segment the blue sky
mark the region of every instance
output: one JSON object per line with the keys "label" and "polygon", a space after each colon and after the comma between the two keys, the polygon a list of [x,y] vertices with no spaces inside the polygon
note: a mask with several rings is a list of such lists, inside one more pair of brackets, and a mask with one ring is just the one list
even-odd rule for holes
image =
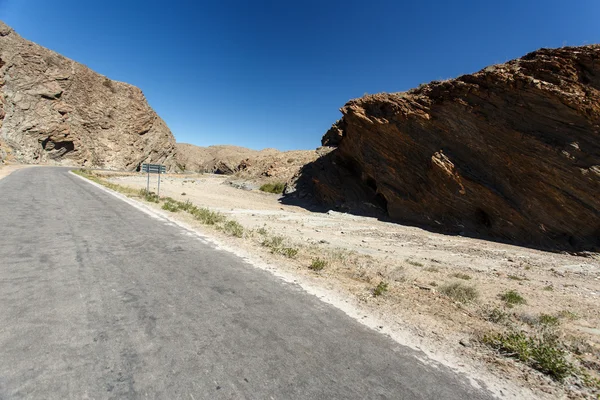
{"label": "blue sky", "polygon": [[503,62],[539,48],[600,43],[600,0],[585,0],[568,2],[551,0],[535,1],[362,1],[198,1],[111,0],[95,1],[67,0],[0,0],[0,19],[13,27],[20,35],[82,63],[112,79],[128,82],[141,88],[152,106],[167,123],[178,141],[200,145],[233,144],[257,149],[272,147],[283,150],[316,148],[324,132],[341,116],[338,110],[350,99],[369,93],[403,91],[432,80],[449,78],[476,71],[490,64]]}

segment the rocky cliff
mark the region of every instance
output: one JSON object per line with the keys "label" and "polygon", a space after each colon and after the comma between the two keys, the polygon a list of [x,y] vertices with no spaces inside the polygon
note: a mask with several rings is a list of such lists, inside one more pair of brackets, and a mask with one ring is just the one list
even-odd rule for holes
{"label": "rocky cliff", "polygon": [[322,203],[359,212],[379,207],[393,220],[424,226],[450,233],[484,236],[526,245],[566,249],[600,249],[600,45],[540,50],[504,64],[491,66],[477,73],[442,82],[436,81],[405,93],[371,95],[348,102],[341,110],[343,117],[323,136],[323,144],[337,147],[332,153],[305,167],[297,183],[296,195],[311,196]]}
{"label": "rocky cliff", "polygon": [[155,162],[174,167],[175,140],[167,126],[148,105],[144,96],[138,88],[121,82],[113,81],[92,71],[86,67],[18,36],[10,27],[0,21],[0,140],[10,151],[15,160],[26,163],[42,163],[133,170],[142,162]]}

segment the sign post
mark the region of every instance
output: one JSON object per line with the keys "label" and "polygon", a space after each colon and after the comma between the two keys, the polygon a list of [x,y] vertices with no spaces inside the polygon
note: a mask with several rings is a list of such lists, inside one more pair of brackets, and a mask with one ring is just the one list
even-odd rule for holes
{"label": "sign post", "polygon": [[159,169],[158,174],[158,180],[157,191],[157,195],[160,199],[160,182],[161,178],[160,173],[161,175],[161,169]]}
{"label": "sign post", "polygon": [[148,169],[147,180],[147,188],[146,192],[149,193],[149,189],[150,173]]}
{"label": "sign post", "polygon": [[146,172],[148,173],[147,184],[147,188],[146,192],[149,193],[149,189],[150,173],[157,173],[158,177],[157,196],[160,196],[160,179],[161,179],[160,175],[166,173],[166,168],[164,165],[158,164],[151,164],[143,163],[142,166],[142,172]]}

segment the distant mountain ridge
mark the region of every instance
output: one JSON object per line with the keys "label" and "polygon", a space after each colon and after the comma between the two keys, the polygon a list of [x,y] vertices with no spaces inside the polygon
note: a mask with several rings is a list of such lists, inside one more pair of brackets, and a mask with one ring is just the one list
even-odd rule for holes
{"label": "distant mountain ridge", "polygon": [[204,172],[230,175],[234,174],[250,180],[267,180],[285,182],[292,178],[306,164],[314,161],[323,153],[323,149],[312,150],[282,151],[270,148],[259,151],[232,145],[221,145],[202,147],[184,143],[176,143],[176,162],[177,170],[181,172]]}

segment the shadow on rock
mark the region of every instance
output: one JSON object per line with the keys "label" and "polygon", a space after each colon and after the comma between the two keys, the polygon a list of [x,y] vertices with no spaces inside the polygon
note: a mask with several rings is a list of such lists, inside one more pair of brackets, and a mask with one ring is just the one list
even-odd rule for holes
{"label": "shadow on rock", "polygon": [[384,220],[389,220],[386,210],[386,201],[375,189],[364,184],[357,176],[355,171],[341,159],[337,157],[338,150],[336,149],[304,166],[293,180],[287,184],[283,196],[280,200],[282,204],[298,206],[314,212],[326,212],[330,210],[377,218]]}
{"label": "shadow on rock", "polygon": [[460,214],[443,217],[436,213],[436,205],[421,204],[422,213],[406,213],[400,218],[392,218],[389,213],[389,202],[378,186],[376,180],[361,172],[360,165],[341,154],[340,149],[335,149],[313,162],[306,164],[292,181],[288,183],[280,200],[282,204],[298,206],[313,212],[325,213],[330,210],[359,216],[372,217],[384,222],[390,222],[419,228],[435,233],[473,238],[553,252],[570,252],[582,255],[600,251],[600,231],[582,238],[577,238],[567,232],[547,232],[543,236],[538,232],[526,232],[525,228],[519,226],[514,236],[508,231],[496,230],[495,219],[477,204],[473,204],[470,210],[463,206]]}

